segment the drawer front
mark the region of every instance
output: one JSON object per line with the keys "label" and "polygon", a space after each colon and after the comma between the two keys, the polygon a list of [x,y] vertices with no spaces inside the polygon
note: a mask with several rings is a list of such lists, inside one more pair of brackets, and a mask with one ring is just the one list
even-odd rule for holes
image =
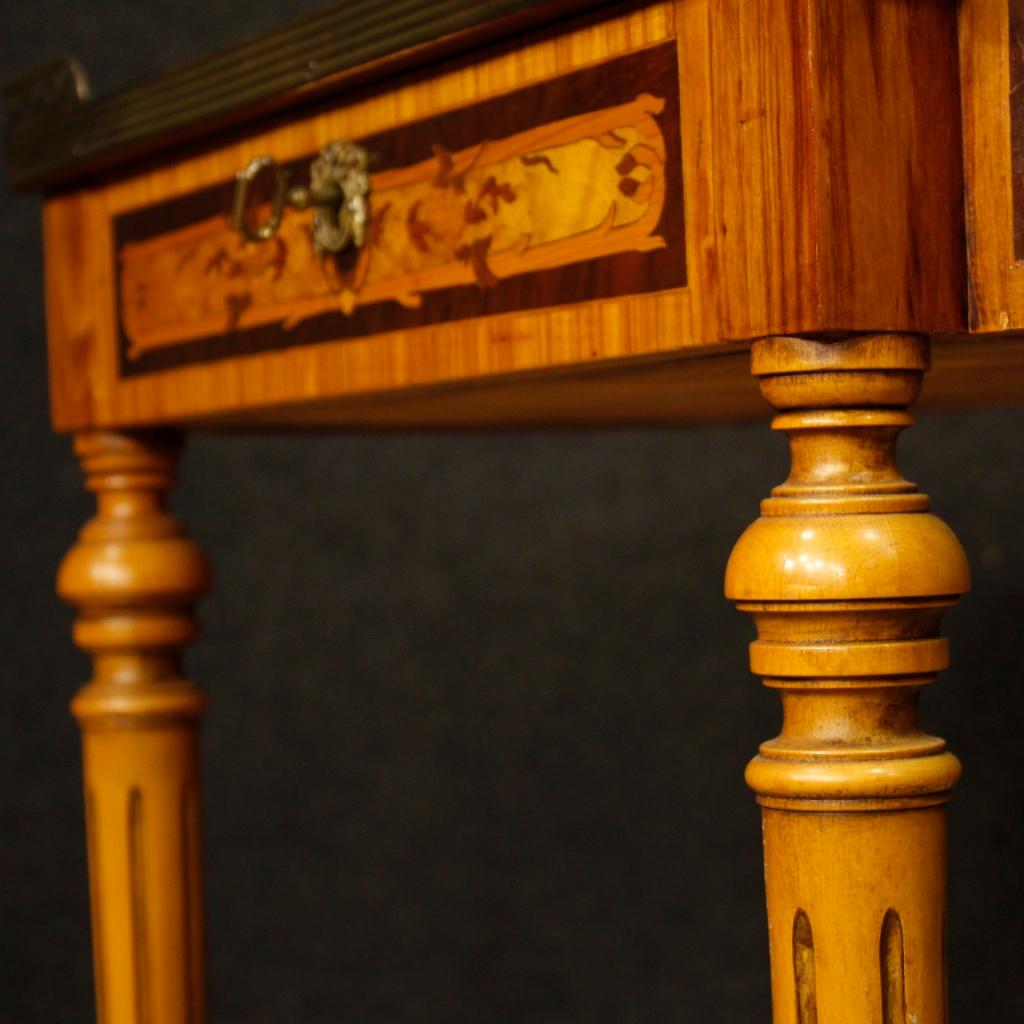
{"label": "drawer front", "polygon": [[[246,241],[230,224],[233,183],[221,183],[113,216],[120,377],[232,357],[546,307],[680,288],[686,284],[679,119],[679,73],[675,43],[670,41],[480,102],[358,139],[372,159],[369,220],[364,246],[337,255],[317,252],[311,230],[312,212],[286,209],[277,235],[267,242]],[[312,152],[286,162],[294,182],[307,185]],[[248,158],[262,152],[245,146]]]}

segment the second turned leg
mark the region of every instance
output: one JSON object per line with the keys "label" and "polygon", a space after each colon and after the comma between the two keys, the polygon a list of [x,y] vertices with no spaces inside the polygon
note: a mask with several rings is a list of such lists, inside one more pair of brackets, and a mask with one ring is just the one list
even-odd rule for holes
{"label": "second turned leg", "polygon": [[97,1011],[98,1024],[202,1024],[204,1016],[198,734],[204,698],[179,672],[180,651],[197,633],[190,607],[207,586],[208,574],[203,556],[163,505],[177,461],[178,443],[167,435],[96,432],[77,436],[75,446],[99,508],[63,562],[58,577],[58,592],[78,609],[74,641],[93,656],[93,678],[75,697],[72,707],[82,732]]}
{"label": "second turned leg", "polygon": [[772,426],[790,437],[792,474],[762,505],[762,516],[739,540],[727,569],[726,594],[754,617],[758,636],[751,648],[751,667],[783,700],[781,735],[763,744],[746,773],[762,807],[775,1024],[943,1024],[945,1020],[946,801],[960,768],[941,740],[921,732],[916,716],[919,693],[947,663],[947,642],[939,636],[940,617],[970,585],[965,557],[952,531],[927,511],[928,501],[895,467],[896,434],[912,421],[905,408],[916,396],[928,360],[927,341],[913,336],[877,335],[832,342],[770,337],[754,344],[753,366],[767,400],[779,411]]}

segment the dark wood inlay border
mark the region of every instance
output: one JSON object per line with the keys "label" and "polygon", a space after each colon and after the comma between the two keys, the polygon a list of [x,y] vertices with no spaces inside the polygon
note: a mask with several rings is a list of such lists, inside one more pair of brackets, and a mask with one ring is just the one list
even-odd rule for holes
{"label": "dark wood inlay border", "polygon": [[[665,145],[665,196],[655,233],[665,240],[663,247],[645,251],[626,251],[505,278],[423,292],[415,309],[390,300],[359,305],[348,314],[335,311],[311,316],[285,331],[280,321],[216,333],[142,351],[134,351],[122,314],[119,318],[119,373],[126,377],[225,358],[535,308],[550,307],[587,300],[667,290],[686,285],[685,237],[682,189],[678,64],[675,42],[668,42],[565,75],[512,93],[359,140],[375,155],[375,173],[428,161],[440,146],[450,154],[472,147],[497,134],[504,138],[570,117],[597,112],[649,95],[664,102],[654,116]],[[120,293],[124,247],[151,240],[211,218],[225,216],[230,209],[233,183],[225,183],[116,217],[114,224],[116,276]],[[296,178],[303,181],[311,156],[290,163]],[[339,273],[345,273],[350,254],[339,261]]]}

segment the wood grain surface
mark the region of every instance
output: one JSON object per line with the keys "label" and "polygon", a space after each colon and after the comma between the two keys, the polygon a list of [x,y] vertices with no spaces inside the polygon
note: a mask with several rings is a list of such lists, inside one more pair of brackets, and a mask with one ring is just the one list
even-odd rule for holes
{"label": "wood grain surface", "polygon": [[831,3],[826,0],[717,0],[711,6],[713,61],[713,140],[718,266],[722,286],[720,335],[735,339],[772,334],[909,328],[924,331],[957,329],[963,322],[964,282],[955,23],[950,5],[924,0]]}
{"label": "wood grain surface", "polygon": [[[221,358],[575,302],[579,296],[598,298],[662,291],[686,284],[676,48],[670,41],[484,102],[357,140],[371,155],[370,223],[365,247],[336,256],[315,251],[308,212],[286,211],[278,234],[265,244],[246,241],[231,226],[233,181],[117,216],[114,225],[122,376]],[[287,164],[294,183],[307,184],[312,152]]]}

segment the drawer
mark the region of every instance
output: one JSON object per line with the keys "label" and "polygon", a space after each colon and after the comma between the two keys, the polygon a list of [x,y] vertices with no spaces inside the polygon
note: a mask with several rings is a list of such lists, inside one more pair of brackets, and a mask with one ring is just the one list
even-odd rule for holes
{"label": "drawer", "polygon": [[[677,51],[670,41],[379,132],[398,118],[349,109],[289,126],[286,134],[249,139],[194,173],[206,186],[138,207],[140,183],[111,192],[108,209],[112,233],[121,376],[253,353],[400,331],[573,303],[682,289],[686,284]],[[286,209],[275,237],[262,243],[247,240],[230,224],[233,184],[224,182],[224,167],[272,153],[298,185],[309,185],[309,168],[321,143],[332,137],[358,139],[370,161],[369,217],[363,246],[337,254],[316,250],[311,213]],[[386,105],[397,111],[402,98],[389,96]],[[176,168],[179,181],[194,169]]]}
{"label": "drawer", "polygon": [[[837,7],[806,2],[807,20],[770,3],[679,1],[611,6],[409,72],[263,113],[209,141],[172,146],[48,197],[45,213],[53,417],[58,428],[174,422],[284,423],[300,408],[303,421],[359,422],[380,398],[504,382],[522,375],[574,375],[667,366],[664,387],[671,390],[677,360],[734,347],[769,333],[961,329],[964,295],[955,19],[939,5],[857,2]],[[310,211],[286,209],[274,238],[260,243],[243,238],[230,222],[236,173],[258,157],[270,157],[302,186],[323,146],[354,140],[370,157],[365,245],[336,254],[317,250]],[[923,83],[909,81],[902,70],[919,50]],[[620,400],[642,404],[644,392],[625,381]],[[476,401],[474,419],[488,422],[487,401]]]}

